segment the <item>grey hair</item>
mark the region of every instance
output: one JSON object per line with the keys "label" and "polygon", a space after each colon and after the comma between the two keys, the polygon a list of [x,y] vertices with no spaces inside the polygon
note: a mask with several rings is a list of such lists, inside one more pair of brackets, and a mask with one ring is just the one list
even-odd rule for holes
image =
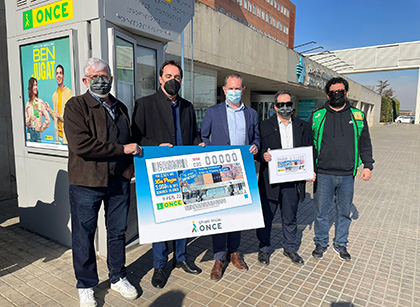
{"label": "grey hair", "polygon": [[107,62],[101,59],[97,58],[89,58],[86,62],[84,68],[84,76],[87,77],[91,68],[94,68],[94,71],[100,71],[106,69],[108,72],[109,76],[111,76],[111,71],[110,67]]}
{"label": "grey hair", "polygon": [[232,73],[234,74],[231,74],[227,76],[226,77],[224,82],[224,86],[228,85],[227,84],[227,80],[230,78],[239,78],[241,80],[241,84],[242,88],[244,86],[243,81],[243,77],[238,74]]}
{"label": "grey hair", "polygon": [[290,91],[288,90],[283,89],[281,90],[280,90],[275,94],[274,99],[274,104],[278,103],[277,102],[277,100],[278,96],[283,95],[289,95],[292,99],[292,95]]}

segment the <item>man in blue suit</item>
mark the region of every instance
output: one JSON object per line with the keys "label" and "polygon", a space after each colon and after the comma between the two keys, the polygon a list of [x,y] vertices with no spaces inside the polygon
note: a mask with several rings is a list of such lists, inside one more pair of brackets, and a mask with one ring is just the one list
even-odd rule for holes
{"label": "man in blue suit", "polygon": [[[201,135],[203,142],[207,145],[251,145],[250,152],[256,155],[259,149],[260,141],[258,126],[257,112],[253,109],[243,104],[241,100],[242,92],[246,89],[243,85],[243,78],[239,75],[233,74],[226,77],[223,88],[226,98],[225,102],[208,108],[207,112],[202,122]],[[241,234],[240,231],[213,235],[213,250],[215,262],[210,275],[211,279],[217,281],[222,277],[224,266],[230,260],[234,266],[241,270],[247,270],[248,268],[238,252]]]}

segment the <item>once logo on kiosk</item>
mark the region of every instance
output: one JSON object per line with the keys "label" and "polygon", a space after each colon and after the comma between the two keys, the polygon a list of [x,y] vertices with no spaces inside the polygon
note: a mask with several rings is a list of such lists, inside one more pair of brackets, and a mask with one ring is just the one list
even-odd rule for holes
{"label": "once logo on kiosk", "polygon": [[42,26],[59,22],[67,20],[73,19],[73,0],[63,0],[54,3],[43,6],[23,12],[23,30],[26,30]]}

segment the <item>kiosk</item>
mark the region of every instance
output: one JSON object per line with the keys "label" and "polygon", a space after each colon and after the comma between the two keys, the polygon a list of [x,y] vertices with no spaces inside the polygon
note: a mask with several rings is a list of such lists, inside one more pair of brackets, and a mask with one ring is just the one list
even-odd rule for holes
{"label": "kiosk", "polygon": [[[107,60],[111,67],[114,78],[112,93],[127,106],[131,115],[136,99],[154,93],[158,87],[158,69],[164,60],[166,44],[177,39],[194,15],[194,0],[65,0],[57,1],[35,0],[6,0],[6,12],[9,76],[19,210],[21,227],[71,247],[71,231],[67,168],[68,152],[61,117],[68,96],[82,94],[87,90],[82,81],[82,67],[88,58],[95,57]],[[99,214],[102,219],[98,221],[97,247],[100,254],[106,254],[106,235],[103,214]],[[127,241],[137,235],[137,212],[133,195]],[[66,89],[60,93],[56,90],[62,81]]]}

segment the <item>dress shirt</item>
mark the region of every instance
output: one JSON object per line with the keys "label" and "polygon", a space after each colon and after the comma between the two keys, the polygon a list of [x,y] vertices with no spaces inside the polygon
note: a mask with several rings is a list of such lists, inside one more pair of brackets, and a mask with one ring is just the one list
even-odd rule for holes
{"label": "dress shirt", "polygon": [[113,120],[115,120],[115,108],[117,101],[112,99],[110,95],[109,97],[111,103],[111,106],[108,106],[103,98],[101,98],[97,96],[92,92],[89,89],[89,94],[91,94],[93,98],[94,98],[99,102],[100,102],[103,107],[107,110]]}
{"label": "dress shirt", "polygon": [[282,149],[291,148],[293,148],[293,130],[291,117],[289,120],[286,125],[285,125],[278,116],[277,118],[281,140]]}
{"label": "dress shirt", "polygon": [[241,106],[235,110],[226,102],[227,117],[228,127],[229,131],[230,145],[246,145],[246,125],[244,111],[244,105],[241,101]]}

